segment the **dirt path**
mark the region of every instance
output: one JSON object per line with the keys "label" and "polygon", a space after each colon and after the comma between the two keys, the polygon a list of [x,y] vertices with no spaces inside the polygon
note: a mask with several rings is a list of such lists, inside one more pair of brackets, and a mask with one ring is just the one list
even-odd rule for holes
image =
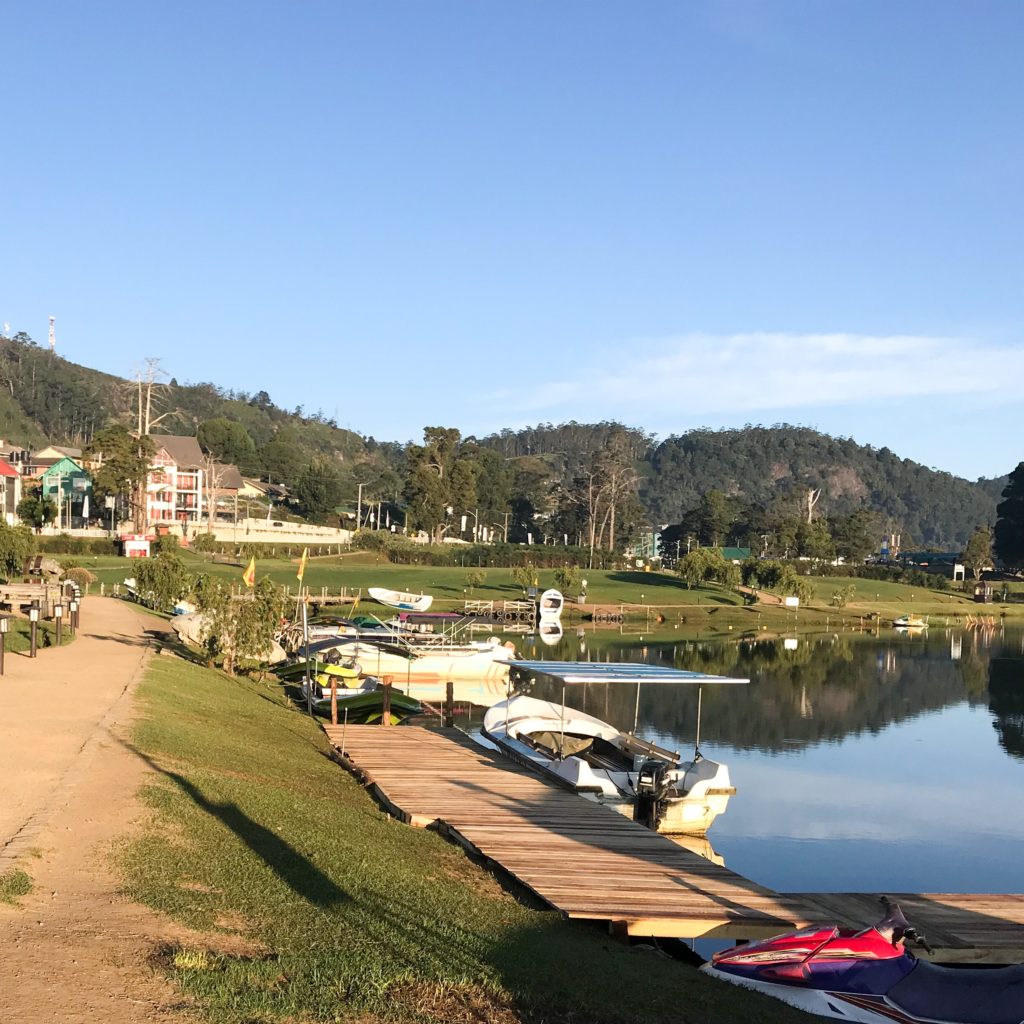
{"label": "dirt path", "polygon": [[35,1024],[39,1022],[127,1024],[192,1020],[173,988],[145,964],[153,945],[180,938],[180,930],[145,908],[119,898],[108,858],[112,843],[142,814],[134,796],[145,777],[145,767],[115,738],[123,734],[132,711],[132,694],[152,647],[145,631],[160,625],[124,602],[90,596],[83,604],[81,634],[69,648],[42,651],[36,660],[9,655],[0,694],[0,873],[20,865],[30,873],[36,888],[14,908],[0,903],[0,1024]]}

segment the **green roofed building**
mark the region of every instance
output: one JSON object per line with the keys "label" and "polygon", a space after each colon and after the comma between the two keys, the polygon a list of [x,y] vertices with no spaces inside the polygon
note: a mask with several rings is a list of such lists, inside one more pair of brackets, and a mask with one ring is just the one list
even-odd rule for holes
{"label": "green roofed building", "polygon": [[59,530],[86,526],[90,513],[90,505],[92,501],[92,480],[88,473],[72,458],[65,456],[44,471],[41,476],[42,495],[52,500],[58,509],[55,524]]}

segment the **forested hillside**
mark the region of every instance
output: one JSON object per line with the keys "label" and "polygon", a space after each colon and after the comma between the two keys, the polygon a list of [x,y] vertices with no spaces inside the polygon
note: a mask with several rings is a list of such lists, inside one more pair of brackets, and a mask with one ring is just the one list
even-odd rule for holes
{"label": "forested hillside", "polygon": [[864,506],[880,514],[883,528],[908,534],[907,541],[918,546],[942,549],[963,546],[974,527],[995,522],[995,506],[1006,479],[983,480],[973,483],[899,457],[887,448],[875,449],[847,439],[834,438],[807,428],[784,425],[715,431],[699,430],[668,438],[650,452],[648,474],[640,492],[654,520],[674,523],[710,489],[766,506],[790,502],[798,506],[809,488],[820,489],[819,515],[846,515]]}
{"label": "forested hillside", "polygon": [[[235,463],[246,474],[285,484],[298,494],[300,509],[314,517],[329,514],[340,502],[353,501],[360,482],[365,503],[386,503],[390,518],[441,536],[464,535],[471,524],[512,540],[547,537],[600,547],[619,546],[647,525],[677,524],[682,543],[691,532],[699,541],[759,544],[758,538],[772,533],[780,550],[799,549],[811,540],[789,541],[813,494],[815,518],[870,534],[903,533],[905,547],[959,548],[977,526],[991,524],[1005,479],[970,482],[899,457],[887,448],[878,450],[806,428],[785,425],[727,430],[695,430],[658,442],[651,434],[613,422],[549,424],[472,439],[447,426],[426,428],[423,443],[381,442],[338,427],[330,418],[279,408],[264,390],[252,396],[207,383],[180,383],[162,378],[158,367],[145,368],[140,380],[127,380],[71,363],[21,334],[0,340],[0,437],[35,448],[47,442],[85,446],[111,423],[138,429],[140,401],[153,431],[197,435],[204,450],[219,460]],[[425,422],[436,416],[425,408]]]}

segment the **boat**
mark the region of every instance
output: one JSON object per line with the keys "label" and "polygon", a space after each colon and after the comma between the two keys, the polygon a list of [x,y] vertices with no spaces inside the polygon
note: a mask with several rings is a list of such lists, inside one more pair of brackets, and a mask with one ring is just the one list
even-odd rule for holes
{"label": "boat", "polygon": [[893,621],[893,627],[897,629],[928,629],[928,618],[907,613]]}
{"label": "boat", "polygon": [[[385,695],[377,680],[365,680],[362,686],[352,689],[337,689],[335,695],[339,720],[354,724],[379,724],[383,718]],[[308,696],[305,682],[301,688],[303,701],[308,700],[312,711],[320,716],[331,717],[331,692],[330,685],[325,686],[313,680]],[[422,706],[419,701],[393,689],[390,695],[390,724],[396,724],[411,716],[422,712]]]}
{"label": "boat", "polygon": [[724,812],[734,792],[726,766],[696,753],[692,760],[683,760],[679,753],[663,749],[574,708],[519,693],[490,707],[485,714],[482,731],[502,752],[583,796],[614,809],[660,832],[703,835],[718,815]]}
{"label": "boat", "polygon": [[545,619],[543,618],[539,621],[537,629],[538,635],[542,643],[546,646],[556,646],[563,639],[563,628],[559,619]]}
{"label": "boat", "polygon": [[928,1022],[932,1024],[1017,1024],[1024,1021],[1024,964],[999,968],[944,967],[918,958],[906,947],[914,941],[931,953],[927,940],[917,934],[898,906],[885,899],[886,915],[872,927],[860,931],[817,925],[762,941],[741,945],[716,953],[700,970],[711,976],[760,992],[822,1017],[873,1024]]}
{"label": "boat", "polygon": [[397,635],[373,637],[362,634],[357,636],[339,636],[318,641],[300,649],[298,653],[325,660],[329,652],[336,651],[335,659],[342,663],[347,660],[358,663],[362,673],[382,678],[390,676],[395,684],[404,687],[412,683],[443,683],[456,680],[507,681],[509,663],[515,655],[514,646],[493,636],[488,640],[455,644],[438,637],[413,638]]}
{"label": "boat", "polygon": [[408,611],[425,612],[430,608],[433,600],[432,595],[418,594],[396,591],[385,588],[371,587],[368,591],[369,596],[377,602],[386,606]]}
{"label": "boat", "polygon": [[539,618],[543,620],[556,620],[560,618],[564,607],[564,598],[561,592],[556,589],[547,589],[541,595],[538,602]]}

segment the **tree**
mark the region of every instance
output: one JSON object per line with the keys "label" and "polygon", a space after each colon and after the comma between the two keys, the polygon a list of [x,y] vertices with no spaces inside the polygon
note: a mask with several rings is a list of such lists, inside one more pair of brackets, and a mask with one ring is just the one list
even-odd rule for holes
{"label": "tree", "polygon": [[727,542],[729,529],[733,517],[728,497],[720,491],[712,489],[702,495],[696,511],[696,526],[700,542],[707,546],[716,547]]}
{"label": "tree", "polygon": [[249,594],[233,595],[229,584],[224,579],[202,576],[197,579],[194,591],[197,606],[203,615],[202,642],[211,659],[220,657],[225,672],[234,676],[239,660],[264,661],[272,649],[275,632],[279,627],[284,609],[284,591],[267,578],[258,579]]}
{"label": "tree", "polygon": [[996,507],[997,519],[995,527],[995,548],[1000,558],[1007,566],[1020,569],[1024,567],[1024,462],[1021,462],[1009,476],[1008,482],[1002,493],[1003,501]]}
{"label": "tree", "polygon": [[535,574],[533,569],[529,566],[514,566],[511,572],[511,581],[525,593],[530,586],[534,585]]}
{"label": "tree", "polygon": [[859,509],[847,515],[833,517],[831,524],[836,553],[848,564],[862,564],[873,551],[877,550],[878,538],[880,530],[877,514],[868,509]]}
{"label": "tree", "polygon": [[35,540],[30,530],[24,526],[9,526],[0,519],[0,573],[9,578],[20,573],[25,561],[33,552],[35,548]]}
{"label": "tree", "polygon": [[471,595],[476,588],[483,586],[486,581],[486,575],[484,571],[480,569],[475,569],[466,573],[465,580],[465,584]]}
{"label": "tree", "polygon": [[983,571],[992,567],[993,558],[992,545],[992,533],[988,527],[978,527],[971,536],[962,556],[963,564],[970,570],[975,581],[980,580]]}
{"label": "tree", "polygon": [[295,497],[307,518],[318,519],[335,510],[341,499],[342,487],[340,475],[332,463],[326,459],[318,458],[310,463],[302,473],[295,486]]}
{"label": "tree", "polygon": [[797,552],[800,556],[823,561],[831,561],[835,556],[835,546],[831,535],[824,521],[820,519],[800,523],[796,533]]}
{"label": "tree", "polygon": [[411,525],[429,531],[434,542],[439,543],[454,521],[467,511],[477,507],[476,468],[469,451],[463,449],[460,432],[455,428],[425,427],[423,445],[409,445],[406,452],[407,462],[407,477],[405,491]]}
{"label": "tree", "polygon": [[259,463],[254,442],[242,424],[223,417],[217,417],[203,422],[198,427],[197,436],[200,446],[219,462],[235,465],[243,473],[247,474],[259,471]]}
{"label": "tree", "polygon": [[306,462],[302,450],[296,442],[291,431],[283,428],[259,451],[267,481],[292,487],[303,469]]}
{"label": "tree", "polygon": [[169,610],[191,592],[194,581],[192,575],[188,573],[182,560],[175,554],[167,552],[148,559],[140,559],[135,567],[136,591],[141,602],[156,610]]}
{"label": "tree", "polygon": [[41,487],[37,487],[23,497],[16,507],[17,514],[21,520],[36,528],[40,528],[55,519],[57,514],[57,506],[51,498],[43,495]]}
{"label": "tree", "polygon": [[575,565],[571,564],[557,567],[554,572],[554,580],[560,591],[564,594],[573,594],[579,592],[581,577],[580,569]]}
{"label": "tree", "polygon": [[85,458],[99,464],[92,472],[94,497],[99,500],[109,496],[125,496],[130,504],[134,525],[139,531],[145,527],[146,514],[145,501],[145,485],[154,452],[154,443],[149,436],[135,436],[119,423],[97,433],[83,452]]}

